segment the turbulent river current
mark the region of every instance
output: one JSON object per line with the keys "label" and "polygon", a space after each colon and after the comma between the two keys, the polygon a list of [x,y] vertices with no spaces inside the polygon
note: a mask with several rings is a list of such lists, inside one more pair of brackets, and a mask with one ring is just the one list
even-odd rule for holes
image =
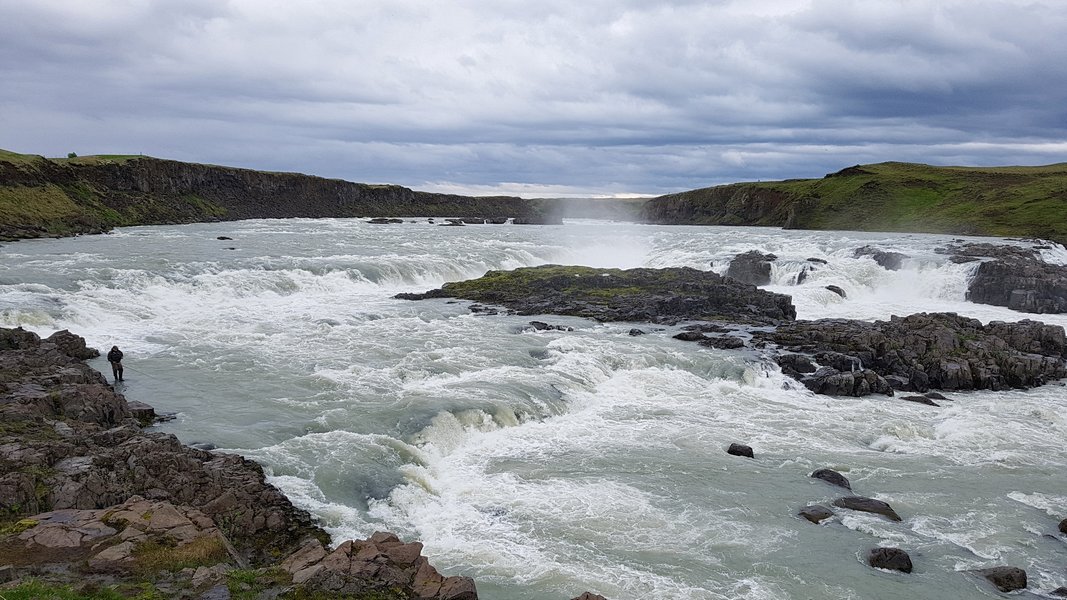
{"label": "turbulent river current", "polygon": [[[713,349],[671,339],[677,328],[549,316],[472,315],[465,302],[396,300],[397,292],[422,291],[496,270],[551,263],[623,268],[685,266],[724,272],[731,256],[753,248],[778,255],[769,290],[792,295],[800,319],[835,317],[878,319],[924,311],[950,311],[987,321],[1031,318],[1067,326],[1066,315],[1030,315],[964,301],[972,264],[953,264],[934,251],[948,236],[641,225],[572,220],[561,226],[435,226],[425,222],[385,225],[339,220],[277,220],[121,229],[110,235],[16,242],[0,247],[0,326],[24,326],[43,335],[68,328],[104,351],[116,344],[126,353],[124,395],[178,416],[157,429],[257,460],[295,504],[315,514],[337,541],[387,529],[425,544],[424,554],[444,573],[474,576],[483,600],[566,599],[590,589],[611,599],[968,599],[1001,596],[966,571],[999,564],[1024,567],[1037,593],[1067,584],[1067,543],[1050,535],[1067,512],[1067,391],[1058,383],[1027,391],[959,393],[939,408],[878,396],[855,398],[816,396],[793,384],[758,353]],[[858,494],[885,500],[904,518],[900,523],[844,510],[818,527],[794,515],[804,505],[831,502],[841,491],[808,476],[822,466],[843,471]],[[916,571],[908,576],[866,566],[867,550],[883,544],[909,551]],[[853,258],[854,249],[867,243],[908,255],[901,271],[887,271],[868,258]],[[753,446],[755,460],[725,454],[731,441]],[[824,259],[801,285],[793,284],[807,258]],[[534,331],[525,327],[533,317],[574,331]],[[1044,258],[1064,265],[1067,252],[1056,246]],[[824,287],[833,284],[847,291],[844,299]],[[103,358],[90,363],[111,375]]]}

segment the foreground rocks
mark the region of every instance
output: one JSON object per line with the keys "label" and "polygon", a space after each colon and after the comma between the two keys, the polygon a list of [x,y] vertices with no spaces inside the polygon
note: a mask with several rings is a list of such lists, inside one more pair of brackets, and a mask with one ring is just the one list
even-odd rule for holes
{"label": "foreground rocks", "polygon": [[[305,568],[303,580],[277,580],[277,563],[314,545],[324,549],[330,538],[305,511],[297,508],[278,490],[267,483],[260,465],[236,455],[218,454],[184,446],[172,435],[142,430],[137,418],[150,408],[131,410],[129,403],[78,357],[91,356],[82,339],[64,331],[44,340],[30,331],[0,328],[0,526],[0,565],[14,565],[13,577],[33,573],[36,578],[64,585],[89,581],[92,585],[111,586],[134,580],[151,584],[162,597],[193,598],[221,586],[219,594],[226,592],[226,574],[233,569],[251,570],[247,576],[258,580],[262,598],[276,598],[284,591],[308,595],[321,592],[323,598],[383,591],[380,598],[471,600],[477,598],[473,580],[442,576],[420,555],[420,544],[400,544],[396,537],[381,533],[366,541],[345,542],[323,559],[315,578]],[[337,552],[352,554],[341,561]]]}
{"label": "foreground rocks", "polygon": [[1046,263],[1041,257],[1037,250],[1041,245],[1031,248],[991,244],[959,244],[939,249],[940,253],[949,254],[954,262],[966,262],[982,260],[969,285],[967,299],[973,302],[1007,307],[1018,311],[1034,313],[1067,313],[1067,267]]}
{"label": "foreground rocks", "polygon": [[604,321],[642,321],[664,324],[675,324],[688,320],[719,321],[750,324],[771,324],[794,320],[796,313],[789,296],[763,291],[753,286],[722,277],[715,273],[688,268],[647,269],[643,268],[625,270],[548,265],[504,271],[491,271],[479,279],[444,284],[443,288],[420,294],[397,294],[397,298],[415,300],[434,298],[457,298],[503,306],[520,315],[549,314],[578,316]]}
{"label": "foreground rocks", "polygon": [[913,565],[910,557],[905,551],[898,548],[892,548],[881,547],[871,549],[868,554],[868,564],[873,567],[889,570],[899,571],[905,573],[911,573],[913,569]]}
{"label": "foreground rocks", "polygon": [[1027,576],[1025,570],[1015,567],[1004,566],[982,569],[977,572],[981,575],[999,590],[1002,592],[1008,592],[1027,588]]}
{"label": "foreground rocks", "polygon": [[904,317],[893,317],[888,321],[868,322],[838,319],[785,323],[772,332],[757,332],[756,336],[766,343],[801,355],[781,354],[777,359],[785,373],[799,380],[815,392],[839,395],[865,395],[869,393],[892,393],[893,389],[926,392],[930,389],[961,390],[1028,388],[1067,376],[1067,338],[1062,327],[1024,320],[1017,323],[993,322],[983,326],[980,321],[948,313],[921,313]]}

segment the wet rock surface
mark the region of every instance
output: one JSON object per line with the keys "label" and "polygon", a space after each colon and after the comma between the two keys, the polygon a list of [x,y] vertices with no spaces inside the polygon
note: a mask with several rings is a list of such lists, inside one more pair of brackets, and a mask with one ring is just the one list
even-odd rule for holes
{"label": "wet rock surface", "polygon": [[978,570],[978,573],[991,583],[995,587],[1002,592],[1009,592],[1027,588],[1027,574],[1023,569],[1015,567],[1003,566]]}
{"label": "wet rock surface", "polygon": [[754,458],[754,454],[751,447],[743,444],[736,443],[732,443],[727,450],[727,454],[743,457]]}
{"label": "wet rock surface", "polygon": [[1007,307],[1019,311],[1033,313],[1067,313],[1067,267],[1046,263],[1036,249],[1040,244],[1033,248],[992,244],[958,244],[938,249],[939,253],[950,254],[952,262],[982,261],[969,284],[967,299],[973,302]]}
{"label": "wet rock surface", "polygon": [[812,478],[819,479],[828,483],[848,490],[852,489],[849,480],[842,474],[834,470],[825,468],[814,471],[811,475]]}
{"label": "wet rock surface", "polygon": [[772,324],[795,319],[796,313],[789,296],[763,291],[753,286],[724,278],[713,272],[684,268],[649,269],[645,268],[623,270],[547,265],[504,271],[491,271],[479,279],[445,284],[442,288],[419,294],[397,294],[397,298],[415,300],[434,298],[459,298],[487,304],[501,305],[521,315],[551,314],[579,316],[604,321],[640,321],[665,324],[676,324],[686,320],[720,321],[751,324]]}
{"label": "wet rock surface", "polygon": [[853,254],[854,258],[869,257],[885,269],[893,271],[899,270],[902,266],[904,260],[909,257],[901,253],[890,251],[886,251],[869,245],[856,249]]}
{"label": "wet rock surface", "polygon": [[770,277],[772,269],[771,263],[778,258],[773,254],[766,254],[753,250],[737,255],[729,264],[726,276],[739,282],[759,286],[770,284]]}
{"label": "wet rock surface", "polygon": [[833,511],[827,507],[819,505],[811,505],[803,508],[798,512],[798,515],[813,523],[818,524],[834,515]]}
{"label": "wet rock surface", "polygon": [[873,567],[883,569],[898,571],[905,573],[911,573],[913,569],[913,565],[910,556],[903,549],[895,548],[880,547],[871,549],[868,554],[868,564]]}
{"label": "wet rock surface", "polygon": [[900,522],[901,518],[888,503],[878,500],[870,498],[858,496],[847,496],[834,500],[833,505],[842,508],[863,512],[867,512],[884,516],[890,520]]}
{"label": "wet rock surface", "polygon": [[992,322],[987,324],[951,313],[919,313],[905,317],[893,317],[888,321],[869,322],[835,319],[787,323],[770,332],[755,332],[755,337],[782,350],[810,355],[821,367],[813,373],[802,373],[796,369],[798,359],[785,355],[778,360],[784,372],[798,379],[815,392],[836,395],[864,395],[868,393],[891,393],[886,388],[926,393],[929,389],[958,390],[1029,388],[1066,376],[1067,338],[1062,327],[1026,320],[1015,323]]}

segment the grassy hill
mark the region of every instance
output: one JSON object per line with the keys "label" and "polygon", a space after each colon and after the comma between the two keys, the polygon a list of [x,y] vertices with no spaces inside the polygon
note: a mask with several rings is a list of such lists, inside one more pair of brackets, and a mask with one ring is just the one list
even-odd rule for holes
{"label": "grassy hill", "polygon": [[277,173],[157,159],[152,157],[108,155],[52,159],[0,150],[0,240],[62,236],[106,231],[116,226],[167,224],[259,218],[388,216],[436,216],[493,218],[514,217],[525,222],[544,222],[555,208],[555,204],[508,197],[471,197],[414,191],[401,186],[364,184],[292,173]]}
{"label": "grassy hill", "polygon": [[651,200],[644,206],[643,219],[657,223],[784,226],[789,228],[810,229],[919,232],[1038,237],[1067,242],[1067,163],[1036,167],[942,167],[910,163],[888,162],[850,167],[819,179],[805,179],[725,185],[669,195]]}

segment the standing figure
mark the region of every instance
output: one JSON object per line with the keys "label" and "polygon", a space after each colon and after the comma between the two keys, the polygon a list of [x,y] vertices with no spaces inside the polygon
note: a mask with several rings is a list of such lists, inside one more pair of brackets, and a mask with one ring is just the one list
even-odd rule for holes
{"label": "standing figure", "polygon": [[122,381],[123,381],[123,368],[121,363],[123,356],[123,352],[114,345],[107,355],[107,359],[110,363],[112,367],[113,373],[116,383]]}

